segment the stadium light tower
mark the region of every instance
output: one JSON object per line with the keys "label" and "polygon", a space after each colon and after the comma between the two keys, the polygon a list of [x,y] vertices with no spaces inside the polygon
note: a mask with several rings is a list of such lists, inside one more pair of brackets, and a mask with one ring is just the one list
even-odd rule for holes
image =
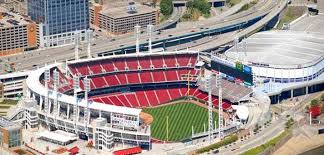
{"label": "stadium light tower", "polygon": [[147,32],[149,37],[148,48],[149,52],[152,52],[152,37],[153,25],[149,24],[151,25],[147,25]]}
{"label": "stadium light tower", "polygon": [[49,97],[48,97],[49,95],[48,84],[50,81],[50,71],[49,69],[45,69],[44,77],[45,87],[46,93],[45,98],[44,111],[46,116],[45,119],[46,124],[48,125],[48,115],[50,112]]}
{"label": "stadium light tower", "polygon": [[88,93],[90,90],[90,78],[89,80],[86,76],[83,80],[84,82],[85,91],[85,95],[86,107],[84,109],[84,114],[85,130],[85,131],[88,136],[88,126],[90,119],[90,113],[89,104],[88,97]]}
{"label": "stadium light tower", "polygon": [[223,119],[224,118],[223,115],[222,98],[222,92],[221,81],[221,77],[218,73],[216,76],[216,86],[217,86],[219,90],[218,101],[218,110],[219,116],[218,120],[219,118],[218,125],[219,123],[218,132],[218,138],[221,139],[223,138],[223,128],[224,130]]}
{"label": "stadium light tower", "polygon": [[211,145],[212,140],[213,126],[212,108],[212,94],[211,96],[212,88],[211,83],[212,75],[210,75],[206,77],[205,85],[206,89],[208,92],[208,132],[209,142]]}
{"label": "stadium light tower", "polygon": [[73,77],[73,81],[74,95],[75,103],[73,107],[73,116],[75,131],[77,134],[77,128],[76,123],[79,119],[79,114],[78,99],[77,94],[79,87],[79,77],[75,76]]}
{"label": "stadium light tower", "polygon": [[58,95],[57,91],[58,93],[59,78],[59,72],[55,69],[53,73],[54,90],[55,97],[54,102],[54,106],[53,111],[55,119],[56,122],[56,117],[60,116],[59,115],[59,111],[60,113],[59,108],[60,108],[58,104]]}
{"label": "stadium light tower", "polygon": [[135,30],[136,44],[136,53],[139,53],[139,40],[140,30],[141,26],[137,25],[135,26]]}
{"label": "stadium light tower", "polygon": [[75,49],[75,60],[78,60],[79,58],[79,43],[80,39],[79,41],[80,37],[79,35],[80,35],[78,31],[75,31],[74,35],[75,39],[74,37]]}

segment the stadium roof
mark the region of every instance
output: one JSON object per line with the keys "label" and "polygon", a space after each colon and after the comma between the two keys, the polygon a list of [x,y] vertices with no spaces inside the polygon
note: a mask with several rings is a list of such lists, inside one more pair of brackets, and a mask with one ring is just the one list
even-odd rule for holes
{"label": "stadium roof", "polygon": [[324,58],[324,34],[304,32],[298,31],[266,31],[257,33],[246,39],[246,52],[243,52],[245,48],[241,40],[239,44],[238,49],[242,49],[237,52],[235,47],[228,50],[225,54],[228,59],[233,60],[237,60],[237,58],[241,61],[248,62],[248,64],[258,63],[259,64],[268,65],[271,67],[276,67],[280,68],[292,66],[296,66],[303,67],[311,65]]}
{"label": "stadium roof", "polygon": [[[61,65],[58,63],[54,64],[52,64],[48,66],[44,67],[43,67],[32,72],[29,76],[26,81],[28,88],[44,97],[46,93],[46,90],[44,86],[40,83],[40,76],[44,73],[46,68],[48,68],[49,69]],[[141,110],[141,109],[132,108],[117,106],[106,104],[95,102],[90,102],[90,109],[93,109],[105,111],[115,113],[120,113],[128,115],[134,115],[136,116],[140,114]],[[76,99],[75,100],[73,96],[65,95],[67,94],[58,93],[58,101],[61,102],[72,104],[72,105],[77,104],[82,107],[86,107],[87,105],[86,101],[83,99],[77,102]],[[51,91],[49,94],[49,98],[51,99],[55,99],[57,92]]]}

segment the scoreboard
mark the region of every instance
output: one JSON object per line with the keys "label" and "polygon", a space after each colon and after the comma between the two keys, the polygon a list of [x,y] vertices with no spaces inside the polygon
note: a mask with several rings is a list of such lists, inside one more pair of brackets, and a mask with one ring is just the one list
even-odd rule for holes
{"label": "scoreboard", "polygon": [[211,69],[222,73],[226,75],[229,79],[233,79],[233,78],[242,80],[247,85],[253,85],[253,81],[252,68],[239,62],[234,63],[226,60],[221,59],[217,57],[213,57],[213,58],[211,62]]}

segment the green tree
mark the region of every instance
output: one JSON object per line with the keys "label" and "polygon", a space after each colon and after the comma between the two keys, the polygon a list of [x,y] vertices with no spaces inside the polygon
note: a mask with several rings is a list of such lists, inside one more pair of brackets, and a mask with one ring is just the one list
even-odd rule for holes
{"label": "green tree", "polygon": [[313,99],[312,101],[311,99],[311,105],[310,103],[311,107],[318,106],[318,100],[317,99]]}
{"label": "green tree", "polygon": [[171,15],[173,11],[173,7],[172,0],[161,0],[160,4],[160,8],[161,12],[164,16],[169,16]]}
{"label": "green tree", "polygon": [[211,5],[209,4],[207,0],[192,0],[187,2],[187,7],[191,9],[195,9],[194,8],[199,10],[201,13],[206,15],[210,13]]}

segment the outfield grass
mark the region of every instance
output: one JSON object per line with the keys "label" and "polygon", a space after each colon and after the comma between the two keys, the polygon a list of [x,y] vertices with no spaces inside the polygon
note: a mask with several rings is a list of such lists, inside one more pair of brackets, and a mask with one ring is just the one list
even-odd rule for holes
{"label": "outfield grass", "polygon": [[[208,128],[208,111],[207,109],[191,103],[179,103],[175,104],[154,108],[143,109],[143,112],[150,113],[153,117],[153,121],[151,125],[151,132],[152,137],[160,140],[173,141],[180,141],[186,138],[191,137],[192,133],[192,125],[195,133],[203,132],[204,128],[204,122],[207,130]],[[216,112],[214,112],[213,115],[214,120],[218,121],[218,116]],[[168,125],[169,137],[167,140],[167,134],[166,130],[167,126],[167,116],[168,118]]]}

